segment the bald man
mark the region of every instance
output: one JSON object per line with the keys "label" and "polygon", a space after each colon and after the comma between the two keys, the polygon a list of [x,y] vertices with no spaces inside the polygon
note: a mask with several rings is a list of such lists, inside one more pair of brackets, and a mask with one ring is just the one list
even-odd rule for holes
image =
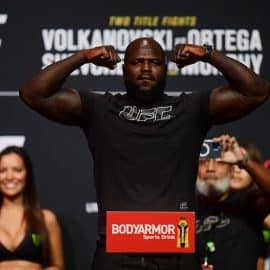
{"label": "bald man", "polygon": [[81,126],[88,141],[93,158],[98,208],[98,231],[100,238],[98,242],[93,264],[94,270],[113,269],[178,269],[199,269],[199,266],[191,254],[111,254],[105,252],[106,211],[192,211],[194,207],[194,189],[197,173],[199,152],[207,132],[213,124],[219,124],[238,119],[252,111],[268,98],[270,91],[268,83],[242,64],[214,50],[209,46],[202,46],[187,44],[178,44],[171,58],[179,68],[201,61],[208,62],[217,68],[228,81],[228,85],[205,91],[200,91],[189,94],[180,94],[174,98],[165,94],[166,87],[167,65],[164,51],[158,43],[151,38],[140,38],[131,42],[126,49],[123,67],[123,77],[127,94],[96,94],[90,91],[81,91],[64,87],[63,84],[70,73],[84,64],[88,63],[113,69],[121,60],[113,46],[103,46],[82,50],[67,58],[51,65],[39,72],[22,87],[19,94],[26,104],[49,119],[65,124]]}

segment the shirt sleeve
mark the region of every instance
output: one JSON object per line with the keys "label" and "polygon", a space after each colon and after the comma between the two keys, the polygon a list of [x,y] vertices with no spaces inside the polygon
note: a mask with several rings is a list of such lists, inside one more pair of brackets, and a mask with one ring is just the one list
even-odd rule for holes
{"label": "shirt sleeve", "polygon": [[96,98],[96,94],[93,93],[89,91],[79,91],[80,99],[81,99],[82,111],[80,119],[80,127],[84,128],[90,123],[88,122],[92,122],[92,118],[94,113],[95,102]]}
{"label": "shirt sleeve", "polygon": [[202,128],[207,130],[211,127],[212,123],[209,111],[209,105],[211,90],[203,90],[199,91],[193,92],[193,96],[191,100],[189,101],[193,103],[193,110],[195,110],[197,115],[197,119],[199,122]]}

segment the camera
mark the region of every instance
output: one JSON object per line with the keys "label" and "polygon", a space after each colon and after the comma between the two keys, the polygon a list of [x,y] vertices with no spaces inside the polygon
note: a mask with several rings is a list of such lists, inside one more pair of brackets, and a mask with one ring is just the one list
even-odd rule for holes
{"label": "camera", "polygon": [[201,148],[200,155],[200,159],[215,159],[220,157],[221,155],[221,143],[217,141],[211,140],[204,140],[204,141]]}

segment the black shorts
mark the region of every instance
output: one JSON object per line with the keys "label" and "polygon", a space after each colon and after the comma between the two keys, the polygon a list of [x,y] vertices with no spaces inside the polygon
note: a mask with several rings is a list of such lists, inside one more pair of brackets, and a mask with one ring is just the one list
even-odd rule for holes
{"label": "black shorts", "polygon": [[105,240],[98,240],[97,243],[95,254],[94,254],[92,270],[133,270],[137,269],[152,270],[200,270],[200,264],[196,258],[195,254],[166,254],[138,253],[106,253],[105,248]]}

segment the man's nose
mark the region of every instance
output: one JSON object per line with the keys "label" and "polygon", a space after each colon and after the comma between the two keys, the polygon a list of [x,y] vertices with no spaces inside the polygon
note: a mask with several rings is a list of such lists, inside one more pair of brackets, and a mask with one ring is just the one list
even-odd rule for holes
{"label": "man's nose", "polygon": [[207,165],[207,170],[210,171],[214,171],[216,167],[216,160],[214,159],[209,159]]}
{"label": "man's nose", "polygon": [[151,66],[149,62],[150,61],[144,61],[141,65],[141,70],[143,71],[147,71],[151,70]]}

